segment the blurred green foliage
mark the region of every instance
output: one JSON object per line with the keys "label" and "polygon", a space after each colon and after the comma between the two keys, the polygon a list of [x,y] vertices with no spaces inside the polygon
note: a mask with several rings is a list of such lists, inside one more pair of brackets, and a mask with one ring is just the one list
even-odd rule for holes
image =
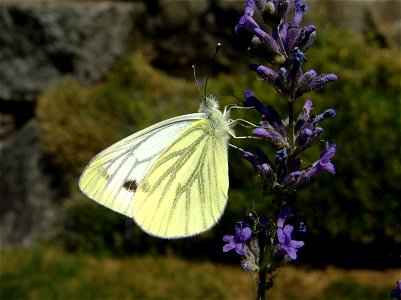
{"label": "blurred green foliage", "polygon": [[[37,114],[43,130],[43,145],[54,158],[55,163],[63,169],[68,178],[74,178],[80,174],[83,168],[93,155],[123,137],[137,130],[150,125],[165,118],[166,114],[171,116],[187,111],[188,100],[193,96],[193,90],[185,81],[169,77],[163,73],[151,68],[144,56],[137,51],[131,55],[124,57],[116,63],[101,83],[94,86],[85,87],[68,77],[60,81],[57,86],[47,92],[41,97],[37,109]],[[193,109],[198,105],[193,103]]]}
{"label": "blurred green foliage", "polygon": [[338,75],[339,81],[326,87],[324,92],[312,96],[318,112],[328,105],[337,110],[337,118],[325,123],[325,131],[330,134],[330,140],[334,140],[339,147],[335,159],[336,173],[335,177],[326,176],[318,180],[316,184],[300,194],[298,205],[300,211],[304,205],[313,210],[305,214],[309,224],[314,224],[313,232],[327,232],[330,236],[347,235],[353,242],[372,243],[388,239],[401,244],[401,203],[399,199],[401,188],[399,184],[401,177],[401,157],[400,153],[401,137],[400,99],[401,95],[400,77],[401,73],[401,62],[399,58],[399,48],[381,48],[368,44],[349,33],[325,29],[316,46],[307,57],[313,64],[313,68],[320,72],[332,72]]}
{"label": "blurred green foliage", "polygon": [[[304,216],[311,234],[311,244],[320,240],[330,241],[326,248],[344,249],[343,255],[351,255],[347,250],[350,244],[369,246],[380,244],[374,257],[366,256],[367,264],[383,256],[391,260],[397,257],[395,245],[401,245],[400,200],[401,156],[400,85],[401,63],[399,57],[399,49],[383,48],[369,44],[350,33],[325,27],[319,35],[316,44],[307,53],[308,60],[303,69],[313,69],[320,73],[336,73],[340,80],[331,83],[322,90],[298,99],[295,105],[295,115],[299,112],[305,100],[311,98],[314,104],[314,113],[319,114],[327,108],[335,108],[338,117],[324,122],[323,138],[337,144],[337,153],[334,160],[337,173],[334,177],[326,174],[317,179],[316,183],[298,194],[293,204],[294,210]],[[66,222],[67,244],[70,249],[84,249],[92,251],[120,253],[155,247],[173,247],[174,251],[189,253],[195,257],[205,256],[204,250],[221,252],[223,235],[232,232],[236,221],[242,219],[246,210],[254,207],[270,216],[270,199],[261,195],[258,179],[251,165],[244,161],[238,151],[230,149],[230,198],[227,210],[220,222],[213,230],[187,242],[175,241],[157,242],[152,238],[147,238],[134,226],[129,229],[133,237],[130,241],[124,240],[127,219],[84,199],[77,189],[75,180],[92,157],[98,152],[122,137],[168,117],[196,111],[199,97],[194,83],[171,77],[151,67],[145,57],[136,51],[117,62],[101,83],[86,88],[67,78],[42,96],[37,110],[43,129],[43,144],[59,166],[64,170],[71,185],[71,198],[65,201],[69,214]],[[250,71],[243,74],[220,74],[217,79],[210,78],[208,88],[221,100],[222,106],[240,101],[229,95],[241,98],[245,90],[252,89],[258,98],[266,104],[272,104],[285,116],[286,102],[278,97],[273,88],[260,81]],[[305,166],[318,160],[320,151],[325,147],[323,143],[308,150],[303,157]],[[259,115],[250,111],[233,110],[232,118],[242,117],[257,124]],[[255,140],[234,140],[234,144],[251,151],[255,145]],[[249,129],[238,127],[238,135],[250,135]],[[268,144],[258,144],[267,152],[274,155]],[[210,248],[212,238],[216,246]]]}
{"label": "blurred green foliage", "polygon": [[[164,256],[133,256],[125,258],[101,257],[86,253],[70,253],[58,247],[41,245],[32,248],[7,251],[1,250],[0,299],[20,299],[189,299],[252,299],[255,295],[252,274],[244,272],[239,266],[234,266],[195,261],[188,261],[170,255]],[[268,294],[271,299],[346,299],[388,299],[400,269],[382,271],[355,270],[350,272],[336,268],[329,268],[322,270],[307,269],[300,267],[288,266],[280,272],[272,289]]]}
{"label": "blurred green foliage", "polygon": [[343,279],[332,283],[331,285],[324,290],[323,295],[331,295],[327,297],[334,300],[337,299],[339,300],[346,299],[356,299],[354,300],[363,299],[387,299],[389,294],[388,290],[381,289],[376,287],[368,286],[361,285],[354,281],[347,279]]}

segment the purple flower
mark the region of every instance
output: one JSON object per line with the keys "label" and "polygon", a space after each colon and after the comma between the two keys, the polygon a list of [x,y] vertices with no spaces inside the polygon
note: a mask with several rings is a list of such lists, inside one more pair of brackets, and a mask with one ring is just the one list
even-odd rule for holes
{"label": "purple flower", "polygon": [[298,117],[296,127],[301,120],[302,122],[301,126],[305,121],[307,121],[308,120],[310,116],[310,112],[312,108],[313,103],[312,100],[308,99],[307,99],[305,103],[299,116]]}
{"label": "purple flower", "polygon": [[321,152],[319,160],[312,164],[311,168],[307,171],[307,175],[311,177],[315,176],[323,171],[327,171],[331,174],[335,174],[335,171],[334,166],[330,161],[334,156],[336,152],[336,144],[333,144],[331,147],[327,141],[326,144],[326,149]]}
{"label": "purple flower", "polygon": [[305,93],[310,91],[317,90],[321,88],[328,83],[337,80],[337,76],[334,74],[324,74],[318,75],[316,71],[312,70],[308,70],[310,71],[305,72],[299,79],[297,83],[296,93],[296,97],[299,97]]}
{"label": "purple flower", "polygon": [[270,68],[263,65],[250,64],[250,69],[256,72],[261,79],[271,84],[275,87],[278,85],[279,74],[277,72]]}
{"label": "purple flower", "polygon": [[255,148],[258,157],[257,157],[253,154],[247,151],[245,151],[242,155],[242,157],[249,161],[256,169],[261,177],[263,178],[264,182],[268,184],[270,186],[275,184],[277,180],[276,175],[274,171],[271,167],[271,163],[267,157],[260,148]]}
{"label": "purple flower", "polygon": [[322,114],[318,115],[313,119],[315,123],[319,123],[328,118],[333,118],[337,115],[336,114],[334,109],[326,109]]}
{"label": "purple flower", "polygon": [[277,224],[278,228],[284,228],[284,225],[287,220],[292,216],[290,209],[290,208],[287,204],[280,209],[280,211],[279,216]]}
{"label": "purple flower", "polygon": [[295,141],[297,146],[297,150],[299,151],[305,149],[311,145],[313,143],[319,140],[320,136],[323,131],[323,129],[319,127],[315,127],[313,130],[306,128],[302,129],[298,134]]}
{"label": "purple flower", "polygon": [[336,152],[336,146],[334,143],[331,147],[327,141],[326,143],[326,149],[322,151],[320,155],[320,159],[314,163],[306,169],[301,171],[296,171],[289,174],[284,178],[283,183],[289,188],[293,190],[298,190],[305,187],[309,185],[314,181],[315,177],[325,171],[329,172],[331,175],[335,174],[335,170],[334,166],[331,161],[334,156]]}
{"label": "purple flower", "polygon": [[302,0],[295,0],[294,5],[294,23],[298,25],[301,22],[303,13],[306,11],[307,7],[304,3],[304,1]]}
{"label": "purple flower", "polygon": [[303,232],[303,233],[307,232],[307,227],[303,220],[298,220],[297,224],[296,224],[294,229],[299,232]]}
{"label": "purple flower", "polygon": [[288,69],[284,67],[281,67],[278,72],[279,76],[279,80],[281,87],[277,86],[278,87],[275,87],[280,94],[283,95],[285,91],[289,91],[291,87],[292,83],[290,73]]}
{"label": "purple flower", "polygon": [[306,62],[307,60],[305,54],[301,50],[299,47],[294,47],[294,48],[291,53],[293,58],[295,62],[296,60],[296,65],[299,66],[302,62]]}
{"label": "purple flower", "polygon": [[273,127],[275,131],[277,131],[280,135],[285,136],[286,130],[284,123],[278,112],[274,108],[274,107],[270,105],[266,107],[267,109],[267,113],[264,117],[264,121],[265,120]]}
{"label": "purple flower", "polygon": [[300,27],[290,22],[286,22],[280,25],[279,32],[280,36],[283,42],[286,53],[290,53],[298,47],[302,52],[306,52],[316,39],[316,27],[313,25],[309,25],[305,27]]}
{"label": "purple flower", "polygon": [[259,269],[259,265],[258,267],[259,262],[260,252],[258,240],[257,238],[252,238],[249,242],[249,247],[245,245],[244,248],[245,249],[244,253],[245,253],[244,257],[241,262],[241,266],[244,271],[249,272],[257,272]]}
{"label": "purple flower", "polygon": [[282,148],[276,152],[276,162],[275,160],[276,168],[276,174],[278,178],[278,181],[280,181],[287,175],[288,171],[287,163],[288,157],[287,150],[286,148]]}
{"label": "purple flower", "polygon": [[254,11],[255,7],[255,4],[253,0],[247,0],[245,4],[245,9],[244,14],[240,19],[238,23],[235,27],[235,31],[238,36],[241,37],[244,33],[244,31],[247,31],[253,33],[256,31],[261,30],[259,26],[253,18]]}
{"label": "purple flower", "polygon": [[[235,33],[239,38],[246,39],[248,43],[251,41],[251,45],[249,45],[248,51],[250,55],[262,57],[273,63],[284,63],[284,58],[278,49],[280,49],[279,45],[275,39],[269,34],[262,29],[260,27],[257,23],[253,17],[256,6],[254,0],[247,0],[245,6],[245,10],[244,15],[240,19],[238,23],[235,27]],[[260,1],[257,2],[260,4]]]}
{"label": "purple flower", "polygon": [[257,99],[252,91],[249,90],[244,92],[245,101],[244,105],[245,107],[254,108],[262,115],[266,115],[268,113],[266,107]]}
{"label": "purple flower", "polygon": [[296,259],[297,257],[297,249],[303,247],[305,242],[301,241],[292,240],[292,233],[294,229],[294,227],[290,225],[285,225],[284,228],[279,227],[277,230],[277,235],[280,245],[280,252],[288,254],[291,259]]}
{"label": "purple flower", "polygon": [[401,280],[397,281],[397,284],[395,289],[393,290],[392,290],[391,294],[391,298],[394,298],[398,300],[401,300]]}
{"label": "purple flower", "polygon": [[276,0],[272,1],[268,0],[255,0],[256,5],[262,16],[264,22],[271,27],[275,28],[280,25],[281,21],[285,16],[288,10],[289,0]]}
{"label": "purple flower", "polygon": [[297,148],[297,152],[301,152],[303,150],[307,148],[320,139],[320,135],[324,130],[316,125],[328,118],[332,118],[336,116],[335,110],[331,109],[326,109],[323,113],[316,116],[310,116],[310,112],[312,107],[312,100],[307,100],[296,122],[295,127],[296,137],[295,141]]}
{"label": "purple flower", "polygon": [[302,94],[303,93],[309,89],[311,84],[312,80],[318,76],[317,72],[314,70],[310,70],[306,72],[298,79],[297,86],[298,93]]}
{"label": "purple flower", "polygon": [[225,252],[227,252],[233,249],[240,255],[245,255],[247,249],[245,243],[251,239],[252,233],[251,229],[243,224],[243,222],[237,222],[236,226],[235,227],[235,236],[231,235],[226,235],[223,237],[223,241],[227,242],[229,244],[224,245],[223,250]]}
{"label": "purple flower", "polygon": [[259,266],[258,266],[254,255],[249,251],[245,252],[247,253],[246,258],[242,260],[240,264],[242,269],[247,272],[256,272],[259,270]]}
{"label": "purple flower", "polygon": [[260,127],[259,127],[252,131],[253,135],[271,141],[275,145],[279,147],[284,147],[288,146],[288,142],[285,136],[286,130],[285,126],[278,112],[271,105],[265,106],[259,101],[251,91],[246,91],[244,95],[245,95],[245,107],[254,107],[258,112],[262,114],[263,119],[260,123]]}

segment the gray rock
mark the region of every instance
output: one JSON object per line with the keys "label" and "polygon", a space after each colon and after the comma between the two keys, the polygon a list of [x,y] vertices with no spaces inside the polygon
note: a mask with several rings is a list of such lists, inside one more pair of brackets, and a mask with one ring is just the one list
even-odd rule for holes
{"label": "gray rock", "polygon": [[90,84],[100,79],[115,60],[132,46],[135,28],[144,16],[144,6],[137,3],[42,3],[3,3],[0,12],[0,27],[2,31],[0,38],[0,75],[1,83],[0,100],[27,101],[35,101],[38,94],[53,84],[63,75],[70,74],[78,79],[81,83]]}
{"label": "gray rock", "polygon": [[28,246],[41,239],[47,239],[59,233],[64,218],[62,207],[61,181],[57,181],[54,172],[49,172],[46,156],[41,148],[39,140],[39,127],[36,120],[30,120],[23,128],[0,142],[0,173],[1,177],[0,186],[1,199],[0,204],[0,244],[2,248],[14,246]]}
{"label": "gray rock", "polygon": [[21,246],[28,246],[41,239],[47,240],[59,232],[63,222],[62,197],[67,186],[61,182],[57,173],[48,162],[48,158],[40,146],[40,136],[39,127],[34,114],[34,108],[38,95],[53,85],[63,76],[68,75],[77,79],[84,84],[90,84],[101,79],[116,59],[128,51],[133,45],[144,18],[144,5],[136,3],[43,3],[39,2],[25,3],[1,3],[0,18],[0,149],[1,153],[0,168],[1,183],[0,188],[0,224],[1,228],[0,247]]}

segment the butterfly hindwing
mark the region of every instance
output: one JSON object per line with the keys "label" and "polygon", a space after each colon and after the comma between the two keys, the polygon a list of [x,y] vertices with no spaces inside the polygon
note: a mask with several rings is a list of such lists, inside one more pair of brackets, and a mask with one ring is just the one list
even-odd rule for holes
{"label": "butterfly hindwing", "polygon": [[177,137],[160,155],[153,163],[143,180],[136,193],[133,209],[133,217],[142,229],[151,234],[157,236],[171,238],[190,236],[205,231],[214,225],[221,216],[227,203],[228,179],[227,141],[216,135],[211,120],[203,119],[192,124],[180,133]]}

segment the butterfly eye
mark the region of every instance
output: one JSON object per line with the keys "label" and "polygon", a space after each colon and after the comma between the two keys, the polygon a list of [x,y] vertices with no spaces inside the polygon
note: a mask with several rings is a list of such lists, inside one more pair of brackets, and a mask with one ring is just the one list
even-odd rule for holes
{"label": "butterfly eye", "polygon": [[124,188],[129,191],[134,191],[134,193],[137,189],[138,185],[136,181],[134,180],[128,180],[123,183],[123,188]]}

